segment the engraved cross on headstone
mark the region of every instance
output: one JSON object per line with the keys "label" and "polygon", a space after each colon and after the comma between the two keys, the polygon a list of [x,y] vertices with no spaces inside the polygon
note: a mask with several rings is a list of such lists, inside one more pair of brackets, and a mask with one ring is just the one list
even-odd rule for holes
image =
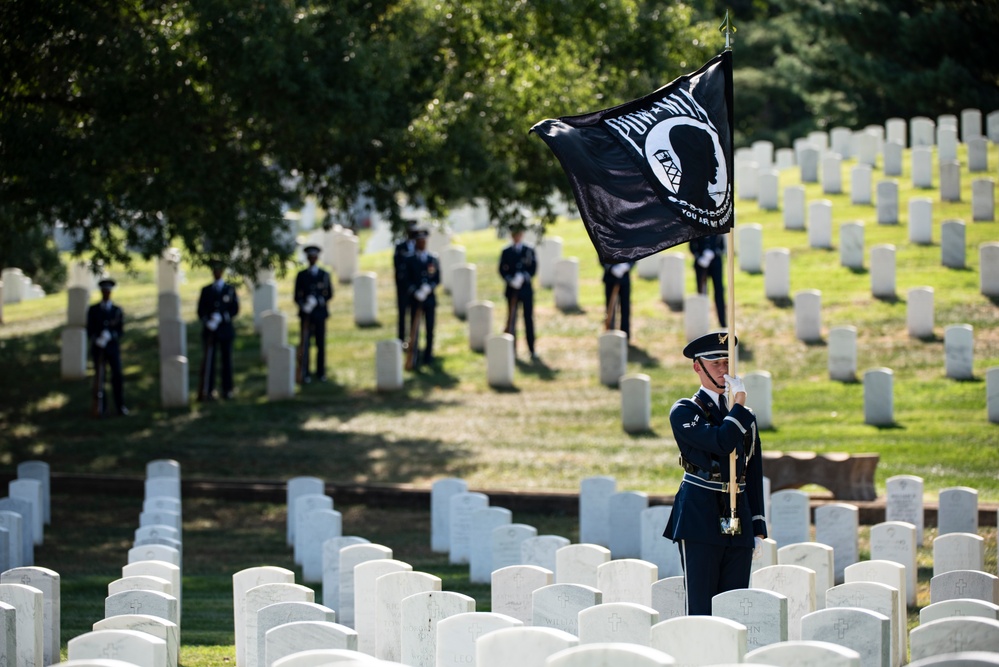
{"label": "engraved cross on headstone", "polygon": [[838,632],[838,638],[842,639],[845,637],[846,633],[849,628],[849,623],[842,618],[841,618],[836,621],[835,627]]}
{"label": "engraved cross on headstone", "polygon": [[570,596],[565,592],[559,594],[557,599],[561,604],[562,608],[565,609],[570,601]]}
{"label": "engraved cross on headstone", "polygon": [[963,596],[964,593],[967,588],[967,582],[962,578],[956,582],[956,589],[958,593]]}
{"label": "engraved cross on headstone", "polygon": [[482,633],[482,629],[481,625],[477,623],[473,623],[473,624],[469,626],[468,630],[469,634],[472,634],[474,638],[478,638]]}
{"label": "engraved cross on headstone", "polygon": [[623,619],[615,612],[608,619],[611,631],[616,632]]}
{"label": "engraved cross on headstone", "polygon": [[31,577],[27,574],[25,574],[27,573],[23,574],[20,580],[22,584],[26,585],[30,585],[32,581]]}
{"label": "engraved cross on headstone", "polygon": [[749,611],[754,604],[747,598],[743,598],[740,603],[740,605],[743,609],[744,615],[749,615],[750,611]]}
{"label": "engraved cross on headstone", "polygon": [[133,614],[139,614],[142,606],[141,602],[137,600],[134,600],[129,603],[128,607],[131,609]]}

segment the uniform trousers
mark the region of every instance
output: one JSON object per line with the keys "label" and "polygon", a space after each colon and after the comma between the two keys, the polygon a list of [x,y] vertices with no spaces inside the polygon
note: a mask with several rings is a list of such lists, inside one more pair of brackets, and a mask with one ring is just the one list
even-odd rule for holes
{"label": "uniform trousers", "polygon": [[725,546],[687,540],[680,540],[681,561],[683,565],[688,615],[712,615],[712,598],[719,593],[749,587],[753,547],[745,546]]}
{"label": "uniform trousers", "polygon": [[[306,319],[301,318],[300,322],[301,330],[308,326],[308,337],[314,341],[316,352],[316,375],[320,378],[325,378],[325,339],[326,319],[310,320],[306,326]],[[310,377],[310,361],[307,357],[302,360],[303,366],[303,377]]]}

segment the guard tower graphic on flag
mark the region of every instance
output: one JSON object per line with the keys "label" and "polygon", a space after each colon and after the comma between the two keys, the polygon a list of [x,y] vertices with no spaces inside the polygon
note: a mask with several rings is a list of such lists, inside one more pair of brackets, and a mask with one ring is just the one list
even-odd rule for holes
{"label": "guard tower graphic on flag", "polygon": [[674,192],[678,189],[681,177],[681,172],[671,153],[668,149],[661,149],[654,152],[654,156],[662,166]]}

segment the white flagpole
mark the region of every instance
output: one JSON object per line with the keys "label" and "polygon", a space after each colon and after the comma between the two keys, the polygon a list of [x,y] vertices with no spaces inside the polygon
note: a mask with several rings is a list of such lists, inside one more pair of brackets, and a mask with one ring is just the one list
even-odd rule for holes
{"label": "white flagpole", "polygon": [[[734,228],[735,224],[734,203],[734,178],[733,181],[733,204],[732,225],[727,235],[727,299],[726,312],[728,339],[729,374],[734,377],[737,373],[735,310],[735,241]],[[730,517],[722,522],[724,532],[728,534],[737,534],[741,533],[737,511],[737,493],[738,489],[737,470],[737,455],[734,448],[730,455],[729,466],[729,483]],[[731,37],[735,30],[731,23],[728,10],[719,29],[725,36],[725,51],[732,51]],[[729,388],[727,401],[729,406],[734,405],[734,396]]]}

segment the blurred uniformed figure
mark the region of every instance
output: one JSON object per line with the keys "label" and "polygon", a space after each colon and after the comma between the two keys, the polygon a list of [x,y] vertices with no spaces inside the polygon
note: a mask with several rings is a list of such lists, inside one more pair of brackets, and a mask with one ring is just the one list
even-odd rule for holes
{"label": "blurred uniformed figure", "polygon": [[406,237],[395,244],[393,258],[394,276],[396,289],[398,322],[397,328],[398,338],[401,342],[406,343],[408,306],[410,297],[407,283],[406,266],[407,259],[415,252],[415,238],[417,231],[416,223],[412,221],[407,221],[406,228]]}
{"label": "blurred uniformed figure", "polygon": [[[435,289],[440,282],[440,267],[437,255],[426,250],[428,231],[424,229],[414,230],[414,252],[405,259],[407,289],[409,297],[408,306],[417,337],[413,338],[413,330],[411,336],[409,354],[413,354],[414,366],[432,363],[434,359],[433,351],[436,305]],[[425,330],[425,347],[420,352],[417,326]],[[421,322],[416,324],[418,318]]]}
{"label": "blurred uniformed figure", "polygon": [[232,350],[235,332],[232,320],[239,313],[239,304],[236,288],[224,280],[224,263],[216,261],[211,264],[214,281],[202,289],[199,297],[197,313],[202,325],[202,339],[204,350],[199,391],[199,400],[210,400],[214,397],[216,358],[220,356],[222,396],[227,399],[232,398],[234,387],[232,361]]}
{"label": "blurred uniformed figure", "polygon": [[87,330],[95,373],[93,414],[101,417],[106,411],[107,403],[104,391],[104,378],[105,366],[110,369],[112,390],[118,415],[126,416],[130,413],[124,403],[123,388],[123,378],[120,353],[120,340],[123,334],[123,310],[112,302],[111,293],[116,284],[115,280],[105,279],[98,283],[102,297],[101,301],[89,307],[87,315]]}
{"label": "blurred uniformed figure", "polygon": [[523,307],[526,343],[532,360],[538,359],[535,349],[535,341],[532,279],[537,269],[536,255],[533,247],[523,243],[524,228],[521,224],[512,228],[511,233],[512,244],[502,250],[499,265],[499,272],[506,284],[505,292],[508,308],[506,332],[514,336],[516,349],[516,324],[518,308]]}
{"label": "blurred uniformed figure", "polygon": [[709,235],[692,240],[689,244],[695,259],[694,266],[698,294],[707,295],[707,280],[711,278],[714,301],[720,327],[726,327],[726,316],[725,295],[723,281],[723,263],[722,259],[725,251],[724,235]]}
{"label": "blurred uniformed figure", "polygon": [[297,274],[295,284],[294,299],[299,309],[300,330],[299,363],[300,376],[303,384],[311,382],[309,346],[313,340],[316,348],[316,361],[315,370],[317,379],[321,382],[326,382],[325,365],[325,337],[326,321],[329,315],[328,304],[332,301],[334,292],[329,273],[317,266],[317,260],[321,250],[318,246],[312,245],[303,248],[309,265]]}
{"label": "blurred uniformed figure", "polygon": [[[742,379],[728,375],[728,333],[712,332],[692,341],[684,348],[683,355],[692,360],[692,367],[701,384],[699,391],[691,398],[680,399],[672,406],[669,417],[684,473],[664,535],[679,544],[684,573],[688,615],[711,615],[711,598],[718,593],[749,586],[752,559],[758,556],[767,531],[764,517],[762,455],[755,415],[745,407],[746,391]],[[736,456],[738,533],[725,530],[730,513],[730,454],[734,449]],[[727,386],[734,404],[728,407],[725,395]]]}
{"label": "blurred uniformed figure", "polygon": [[606,330],[622,330],[630,341],[630,295],[631,283],[630,272],[635,264],[630,262],[611,264],[603,264],[604,271],[603,280],[605,292],[606,315],[605,320]]}

